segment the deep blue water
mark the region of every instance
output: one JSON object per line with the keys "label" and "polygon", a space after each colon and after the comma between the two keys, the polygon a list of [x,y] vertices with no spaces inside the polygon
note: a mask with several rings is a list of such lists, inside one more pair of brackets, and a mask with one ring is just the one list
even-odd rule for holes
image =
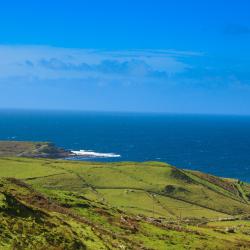
{"label": "deep blue water", "polygon": [[179,167],[199,170],[221,176],[238,178],[243,180],[250,181],[250,117],[245,116],[219,116],[197,115],[174,115],[152,114],[106,113],[90,112],[69,112],[35,111],[18,111],[2,110],[0,113],[0,140],[11,140],[52,141],[58,145],[67,149],[77,150],[84,149],[99,152],[120,154],[121,158],[102,158],[101,161],[150,161],[154,160],[167,162]]}

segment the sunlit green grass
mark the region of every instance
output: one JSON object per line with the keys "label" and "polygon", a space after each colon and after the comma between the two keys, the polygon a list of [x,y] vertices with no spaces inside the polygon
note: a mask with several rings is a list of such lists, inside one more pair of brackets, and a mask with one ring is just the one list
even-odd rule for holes
{"label": "sunlit green grass", "polygon": [[0,177],[12,177],[24,179],[25,178],[44,177],[42,176],[52,175],[65,172],[66,171],[59,169],[55,169],[48,166],[46,160],[36,160],[25,158],[0,158]]}
{"label": "sunlit green grass", "polygon": [[[246,202],[246,195],[242,198],[237,194],[230,193],[214,183],[211,183],[206,180],[193,175],[188,171],[179,170],[167,164],[151,162],[149,163],[137,163],[133,162],[119,163],[105,163],[77,162],[58,160],[38,159],[16,158],[0,158],[0,177],[13,177],[22,179],[33,185],[37,189],[44,190],[48,189],[83,192],[88,191],[85,195],[90,199],[96,199],[103,200],[110,205],[119,207],[131,212],[139,212],[152,215],[152,203],[155,206],[154,213],[160,216],[177,216],[180,212],[171,212],[173,207],[182,213],[184,217],[194,216],[199,217],[213,217],[213,213],[216,218],[220,215],[224,216],[250,213],[250,206]],[[175,206],[170,202],[175,200],[176,204],[181,203],[180,207]],[[245,183],[245,187],[241,188],[241,193],[248,187]],[[157,200],[151,195],[156,195],[160,198]],[[196,213],[192,207],[196,206]],[[182,209],[183,205],[187,209]]]}
{"label": "sunlit green grass", "polygon": [[[196,175],[191,171],[179,170],[167,164],[154,162],[138,163],[134,162],[114,163],[82,162],[42,159],[20,158],[0,158],[0,249],[29,249],[60,249],[164,249],[250,249],[250,224],[245,218],[250,215],[250,206],[248,202],[248,196],[250,189],[249,184],[229,180],[219,179],[214,182],[212,178],[204,174]],[[24,182],[20,183],[5,177],[14,177]],[[232,190],[222,188],[230,183]],[[220,221],[228,218],[237,218],[233,221]],[[26,186],[25,182],[32,186]]]}

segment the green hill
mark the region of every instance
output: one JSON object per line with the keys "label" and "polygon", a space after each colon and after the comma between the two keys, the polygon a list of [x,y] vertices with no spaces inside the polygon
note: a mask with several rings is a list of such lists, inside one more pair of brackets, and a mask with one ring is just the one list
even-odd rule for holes
{"label": "green hill", "polygon": [[130,162],[107,163],[85,162],[44,159],[1,157],[0,162],[0,249],[126,249],[250,249],[250,185],[236,180],[225,179],[198,172],[178,169],[167,164],[156,162],[146,162],[142,163]]}

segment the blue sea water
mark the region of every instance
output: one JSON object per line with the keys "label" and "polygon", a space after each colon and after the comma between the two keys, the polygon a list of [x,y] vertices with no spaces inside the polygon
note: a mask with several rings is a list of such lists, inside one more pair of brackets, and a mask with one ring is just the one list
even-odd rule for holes
{"label": "blue sea water", "polygon": [[121,113],[78,112],[46,111],[25,111],[3,110],[0,113],[0,140],[20,140],[43,141],[51,141],[61,147],[72,150],[90,150],[101,153],[111,153],[120,154],[121,158],[94,158],[91,160],[110,161],[161,161],[170,163],[178,167],[198,170],[221,176],[238,178],[250,182],[250,117],[244,116],[223,116],[201,115],[180,115]]}

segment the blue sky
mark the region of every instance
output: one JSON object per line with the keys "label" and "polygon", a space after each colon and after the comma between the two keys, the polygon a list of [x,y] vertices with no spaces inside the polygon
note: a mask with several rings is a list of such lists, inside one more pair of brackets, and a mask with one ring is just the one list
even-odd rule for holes
{"label": "blue sky", "polygon": [[250,114],[250,2],[246,0],[212,0],[208,1],[188,0],[163,1],[157,0],[109,0],[103,1],[91,0],[17,1],[12,0],[1,4],[0,9],[0,108],[15,108],[126,111],[192,113]]}

